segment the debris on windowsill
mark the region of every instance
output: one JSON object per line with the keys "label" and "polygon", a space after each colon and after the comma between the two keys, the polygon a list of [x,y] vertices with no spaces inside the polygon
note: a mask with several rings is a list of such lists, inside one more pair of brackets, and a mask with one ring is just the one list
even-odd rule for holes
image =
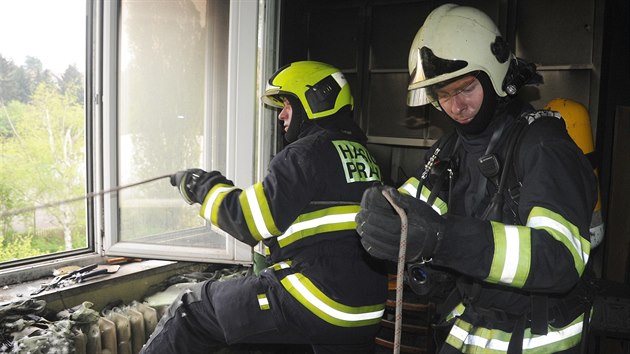
{"label": "debris on windowsill", "polygon": [[[187,263],[158,260],[143,260],[142,262],[134,261],[129,263],[113,264],[106,264],[90,265],[86,267],[71,266],[59,268],[52,272],[51,276],[23,282],[19,283],[4,285],[0,290],[0,305],[22,300],[26,298],[49,297],[50,295],[60,291],[65,292],[70,291],[74,293],[81,291],[81,288],[88,287],[88,288],[106,281],[116,281],[121,278],[133,277],[134,278],[142,277],[141,273],[155,269],[155,270],[166,267],[165,269],[184,267]],[[59,286],[48,287],[52,283],[58,284]],[[83,272],[76,272],[83,269]],[[68,276],[68,274],[73,274],[73,276]]]}
{"label": "debris on windowsill", "polygon": [[93,278],[115,273],[120,269],[120,265],[102,265],[92,264],[84,267],[72,266],[68,266],[56,269],[53,272],[54,277],[50,282],[40,285],[40,288],[31,293],[31,295],[36,295],[43,292],[65,287],[76,284],[86,282]]}
{"label": "debris on windowsill", "polygon": [[121,264],[133,262],[139,262],[143,260],[139,258],[119,257],[110,257],[106,259],[106,263],[109,264]]}

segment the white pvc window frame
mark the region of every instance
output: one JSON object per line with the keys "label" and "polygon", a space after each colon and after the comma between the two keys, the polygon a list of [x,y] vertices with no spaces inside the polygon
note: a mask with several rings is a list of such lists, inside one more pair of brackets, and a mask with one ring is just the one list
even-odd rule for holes
{"label": "white pvc window frame", "polygon": [[[263,60],[257,60],[265,48],[261,47],[262,42],[258,29],[265,20],[265,16],[260,16],[258,8],[269,9],[275,7],[265,1],[238,1],[234,0],[230,2],[229,27],[227,98],[226,109],[228,121],[225,151],[218,153],[225,153],[226,164],[224,174],[232,177],[236,186],[243,187],[249,186],[262,176],[270,157],[268,148],[260,148],[274,143],[269,134],[260,134],[264,130],[269,130],[268,124],[260,124],[259,117],[261,113],[259,99],[262,72],[269,69],[262,69]],[[102,205],[96,208],[102,207],[103,213],[97,220],[98,229],[96,235],[102,235],[101,250],[102,255],[108,255],[203,262],[248,263],[252,261],[251,248],[231,237],[227,237],[227,246],[225,250],[205,248],[178,247],[129,242],[119,242],[116,194],[102,198]],[[103,15],[103,76],[101,97],[102,111],[102,171],[102,189],[107,190],[117,186],[116,136],[117,122],[116,82],[117,74],[117,34],[120,5],[117,1],[104,2]]]}

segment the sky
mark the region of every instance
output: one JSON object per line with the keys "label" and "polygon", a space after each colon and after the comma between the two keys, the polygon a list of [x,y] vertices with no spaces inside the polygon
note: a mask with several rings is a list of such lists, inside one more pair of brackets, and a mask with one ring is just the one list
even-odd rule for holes
{"label": "sky", "polygon": [[86,0],[0,0],[0,54],[6,59],[12,60],[14,64],[21,66],[27,56],[36,57],[42,61],[44,68],[52,71],[56,74],[61,74],[70,65],[75,64],[80,72],[84,73],[85,51],[85,40]]}

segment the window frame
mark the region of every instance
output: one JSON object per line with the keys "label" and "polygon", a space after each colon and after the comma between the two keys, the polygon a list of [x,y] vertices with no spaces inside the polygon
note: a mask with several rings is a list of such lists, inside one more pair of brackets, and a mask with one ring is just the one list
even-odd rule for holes
{"label": "window frame", "polygon": [[[87,193],[85,199],[86,217],[86,247],[82,248],[31,257],[8,262],[0,267],[0,285],[17,283],[51,274],[52,269],[70,265],[78,265],[82,266],[100,261],[102,256],[97,253],[100,244],[95,236],[95,207],[94,198],[89,198]],[[88,193],[94,191],[94,185],[95,161],[93,152],[95,147],[94,140],[94,125],[95,121],[93,96],[96,85],[96,73],[94,69],[97,58],[95,52],[98,44],[95,40],[98,36],[98,17],[100,1],[85,0],[86,5],[85,28],[86,33],[85,54],[84,95],[85,99],[84,108],[85,130],[84,136],[85,142],[85,165],[86,173],[85,188]]]}
{"label": "window frame", "polygon": [[[261,128],[258,117],[260,87],[258,78],[259,66],[258,29],[260,20],[258,13],[259,6],[265,6],[265,1],[251,2],[231,1],[229,10],[227,96],[226,108],[227,120],[227,129],[225,157],[226,165],[223,174],[231,177],[236,186],[249,186],[261,177],[260,161],[269,161],[269,156],[261,156],[263,150],[256,144],[265,139],[265,135],[258,135]],[[226,250],[203,248],[177,247],[153,244],[137,243],[129,241],[121,242],[118,232],[118,211],[115,194],[103,197],[102,227],[98,229],[102,235],[102,251],[104,255],[203,262],[242,263],[252,263],[251,247],[227,235]],[[104,48],[103,67],[102,122],[104,122],[102,133],[104,142],[110,142],[109,147],[102,150],[103,180],[103,189],[108,190],[117,187],[117,149],[116,138],[118,116],[117,112],[118,38],[120,2],[106,2],[104,10],[103,43]],[[212,101],[212,97],[206,97],[207,103]]]}
{"label": "window frame", "polygon": [[[105,256],[127,256],[137,258],[187,261],[249,264],[252,260],[251,248],[228,236],[228,255],[208,254],[208,249],[198,250],[181,246],[180,254],[173,253],[173,248],[149,247],[145,244],[117,243],[115,199],[103,192],[117,187],[116,144],[111,142],[116,140],[117,54],[120,1],[86,0],[88,5],[86,28],[87,33],[86,80],[86,130],[87,192],[97,192],[96,197],[87,199],[88,245],[87,249],[15,264],[0,271],[0,284],[14,284],[51,275],[53,269],[69,265],[83,266],[95,263],[105,263]],[[280,9],[280,0],[259,0],[254,2],[230,1],[227,101],[228,127],[228,143],[226,175],[235,176],[233,180],[236,186],[245,187],[264,177],[269,162],[275,153],[277,128],[275,121],[277,112],[264,107],[259,100],[266,78],[277,69],[277,50]],[[254,250],[262,252],[260,244]]]}

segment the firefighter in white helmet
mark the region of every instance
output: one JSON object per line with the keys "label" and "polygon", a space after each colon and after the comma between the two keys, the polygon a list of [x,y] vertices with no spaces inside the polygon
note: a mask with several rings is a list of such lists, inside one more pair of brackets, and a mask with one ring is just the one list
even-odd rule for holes
{"label": "firefighter in white helmet", "polygon": [[354,219],[363,193],[368,187],[381,181],[380,167],[365,146],[367,137],[352,119],[353,100],[348,82],[339,70],[327,64],[313,61],[300,61],[281,68],[269,79],[263,98],[264,103],[281,109],[278,117],[289,144],[274,157],[263,180],[243,189],[237,187],[219,172],[192,169],[176,173],[171,180],[187,202],[201,204],[200,213],[208,222],[247,244],[254,246],[262,241],[266,248],[270,266],[262,271],[259,276],[248,276],[227,281],[202,283],[183,293],[171,306],[141,353],[208,353],[230,344],[284,343],[309,344],[315,353],[365,353],[371,351],[384,309],[387,292],[387,278],[383,263],[370,257],[361,246]]}
{"label": "firefighter in white helmet", "polygon": [[398,260],[401,220],[382,193],[391,193],[395,202],[406,211],[408,219],[407,262],[450,273],[456,279],[455,290],[438,308],[443,318],[439,328],[446,328],[439,353],[539,353],[578,352],[590,306],[584,299],[583,277],[587,272],[590,251],[589,224],[596,197],[596,180],[590,163],[567,133],[564,122],[556,112],[535,110],[515,97],[522,85],[542,83],[533,65],[513,55],[492,20],[478,9],[446,3],[430,13],[412,43],[409,56],[408,106],[431,104],[448,116],[454,127],[454,133],[445,135],[427,151],[424,165],[417,174],[397,189],[385,186],[373,187],[366,191],[356,220],[364,247],[375,257],[394,261]]}

